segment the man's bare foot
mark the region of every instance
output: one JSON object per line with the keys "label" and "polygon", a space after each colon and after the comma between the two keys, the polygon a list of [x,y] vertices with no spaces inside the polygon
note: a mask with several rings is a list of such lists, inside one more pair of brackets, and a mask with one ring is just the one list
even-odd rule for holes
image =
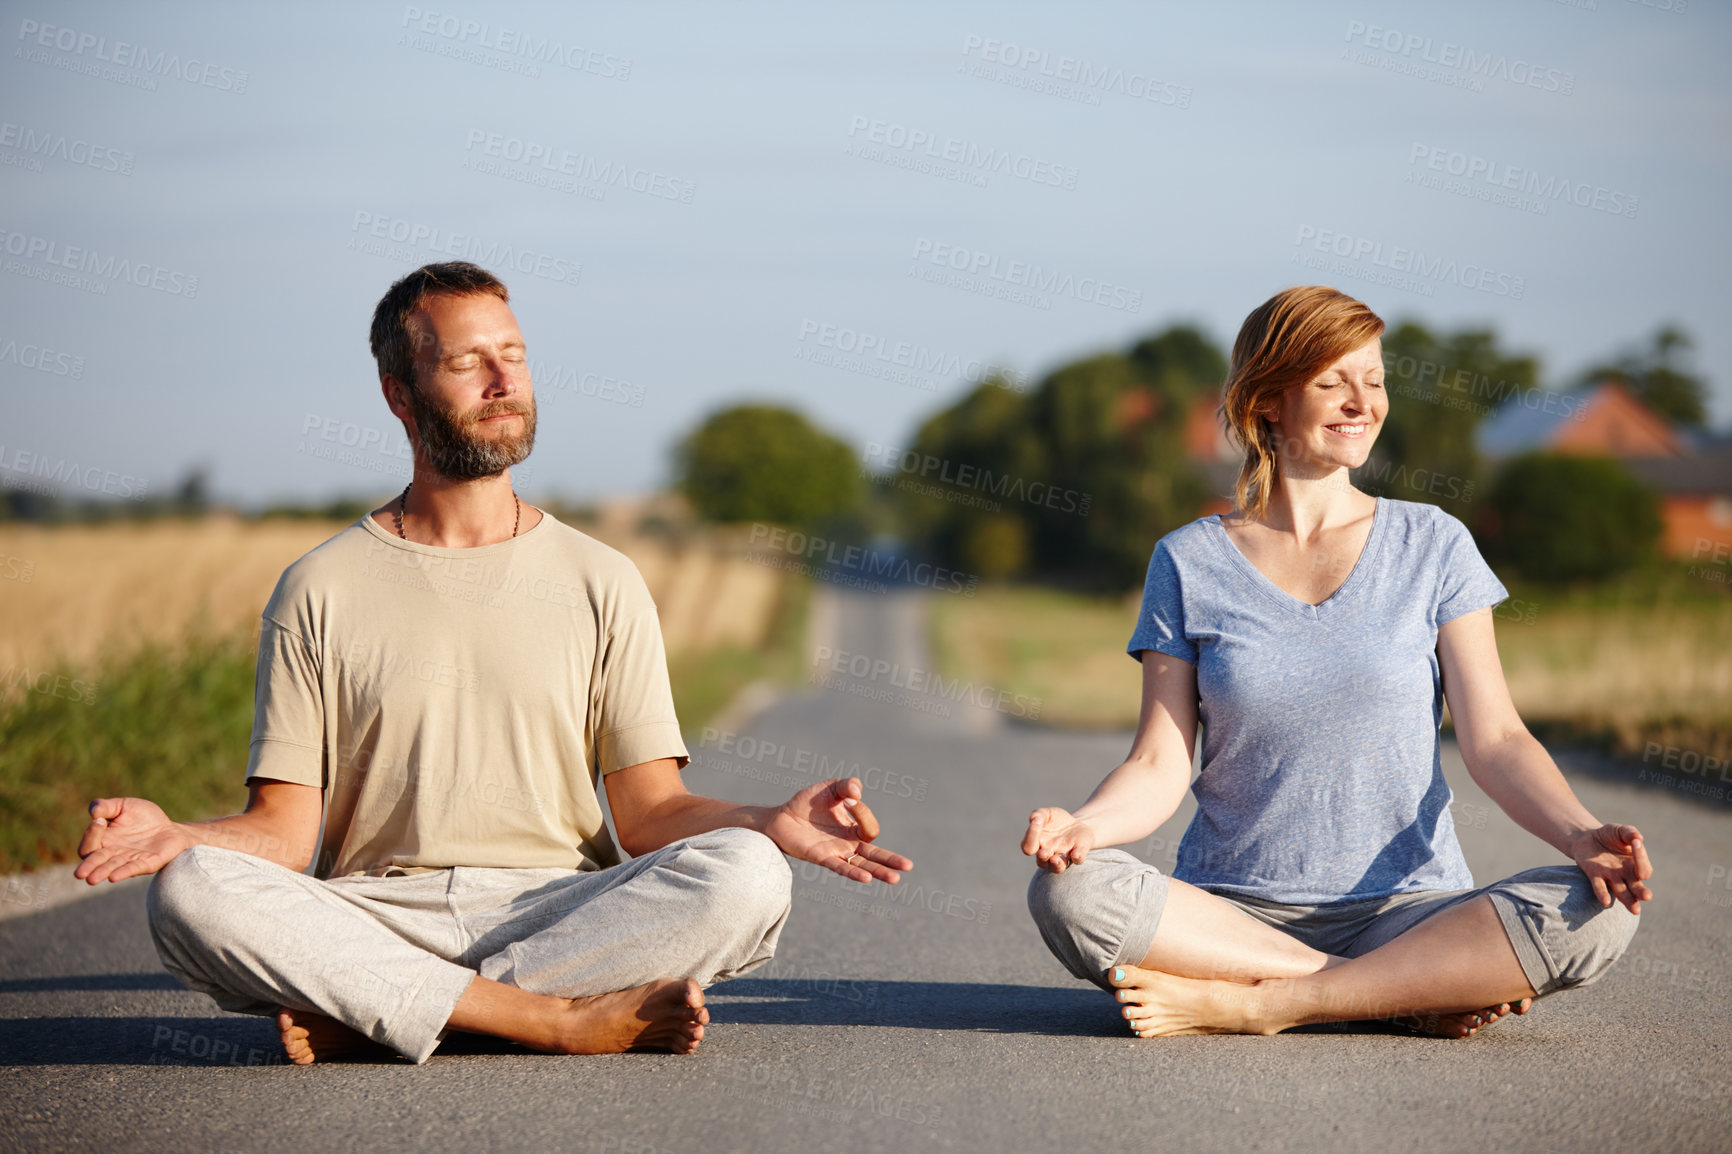
{"label": "man's bare foot", "polygon": [[1187,978],[1132,966],[1117,966],[1108,971],[1108,979],[1116,989],[1115,997],[1123,1006],[1122,1012],[1133,1032],[1140,1037],[1225,1033],[1262,1033],[1255,1024],[1255,986],[1225,981]]}
{"label": "man's bare foot", "polygon": [[628,990],[572,999],[560,1027],[557,1052],[572,1054],[604,1054],[638,1050],[655,1050],[682,1054],[696,1051],[710,1018],[701,987],[692,978],[657,981]]}
{"label": "man's bare foot", "polygon": [[387,1058],[394,1052],[334,1019],[309,1011],[279,1007],[276,1022],[287,1057],[293,1063],[302,1065],[342,1058]]}
{"label": "man's bare foot", "polygon": [[1420,1016],[1414,1019],[1400,1019],[1405,1022],[1411,1021],[1420,1032],[1448,1038],[1465,1038],[1492,1024],[1511,1013],[1522,1015],[1528,1013],[1533,1004],[1533,998],[1525,998],[1516,1003],[1505,1003],[1469,1013]]}

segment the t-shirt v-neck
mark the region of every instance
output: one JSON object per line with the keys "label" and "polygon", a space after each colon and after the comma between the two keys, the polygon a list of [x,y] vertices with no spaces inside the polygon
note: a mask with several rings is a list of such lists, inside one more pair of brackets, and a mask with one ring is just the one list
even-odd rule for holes
{"label": "t-shirt v-neck", "polygon": [[1322,602],[1314,604],[1303,601],[1280,587],[1244,555],[1228,534],[1219,514],[1212,515],[1201,520],[1212,528],[1210,537],[1234,565],[1258,591],[1294,613],[1312,620],[1323,620],[1334,610],[1351,599],[1353,593],[1375,567],[1377,551],[1384,535],[1383,528],[1389,519],[1383,515],[1384,499],[1374,497],[1373,523],[1353,568],[1339,586]]}

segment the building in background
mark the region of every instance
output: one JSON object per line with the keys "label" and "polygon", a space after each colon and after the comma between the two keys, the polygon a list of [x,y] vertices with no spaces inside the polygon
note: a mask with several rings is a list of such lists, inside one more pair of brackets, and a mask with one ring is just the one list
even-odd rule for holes
{"label": "building in background", "polygon": [[1477,438],[1478,450],[1494,463],[1522,453],[1537,451],[1610,457],[1620,460],[1637,478],[1660,494],[1664,527],[1660,547],[1665,554],[1687,560],[1722,555],[1732,546],[1732,446],[1727,440],[1668,423],[1617,382],[1608,382],[1577,394],[1555,394],[1538,390],[1511,400],[1480,425]]}

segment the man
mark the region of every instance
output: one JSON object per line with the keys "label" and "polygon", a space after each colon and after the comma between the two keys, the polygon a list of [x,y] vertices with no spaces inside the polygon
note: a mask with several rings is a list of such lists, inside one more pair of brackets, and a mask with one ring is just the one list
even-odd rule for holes
{"label": "man", "polygon": [[[394,284],[377,306],[370,335],[384,397],[414,446],[413,479],[401,494],[286,569],[262,616],[246,811],[207,822],[177,823],[144,798],[96,799],[75,875],[92,884],[156,872],[149,896],[150,927],[165,967],[230,1011],[275,1014],[287,1055],[297,1063],[385,1046],[423,1063],[448,1031],[490,1034],[548,1052],[693,1051],[709,1020],[702,989],[770,959],[789,908],[788,853],[856,880],[896,883],[911,861],[871,844],[878,830],[855,778],[814,784],[777,808],[740,806],[687,793],[679,771],[689,760],[674,712],[655,606],[630,560],[515,497],[508,470],[530,454],[537,418],[524,344],[502,283],[474,264],[428,264]],[[594,783],[603,779],[625,864],[607,831]]]}

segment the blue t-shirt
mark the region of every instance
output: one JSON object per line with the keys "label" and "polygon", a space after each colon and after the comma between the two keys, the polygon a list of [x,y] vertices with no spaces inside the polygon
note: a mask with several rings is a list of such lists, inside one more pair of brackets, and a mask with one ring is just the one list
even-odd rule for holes
{"label": "blue t-shirt", "polygon": [[1193,786],[1199,807],[1182,840],[1172,876],[1210,890],[1286,903],[1323,904],[1414,891],[1473,887],[1448,809],[1452,794],[1441,772],[1439,733],[1444,702],[1436,645],[1439,625],[1508,597],[1461,522],[1432,505],[1379,498],[1366,544],[1354,569],[1334,594],[1314,607],[1281,590],[1250,563],[1229,538],[1218,516],[1203,517],[1163,537],[1151,557],[1138,625],[1127,648],[1133,657],[1150,648],[1196,665],[1203,739],[1202,771]]}

